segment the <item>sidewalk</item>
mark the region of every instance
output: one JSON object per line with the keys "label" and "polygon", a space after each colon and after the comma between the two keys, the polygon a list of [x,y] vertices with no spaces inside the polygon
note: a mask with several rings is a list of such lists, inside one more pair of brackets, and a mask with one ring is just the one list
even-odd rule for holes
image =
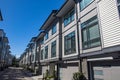
{"label": "sidewalk", "polygon": [[6,69],[5,69],[1,71],[0,72],[0,76],[5,72],[6,72],[8,68]]}
{"label": "sidewalk", "polygon": [[28,71],[23,69],[24,74],[30,77],[34,80],[42,80],[43,76],[42,75],[34,76],[32,75],[34,74]]}

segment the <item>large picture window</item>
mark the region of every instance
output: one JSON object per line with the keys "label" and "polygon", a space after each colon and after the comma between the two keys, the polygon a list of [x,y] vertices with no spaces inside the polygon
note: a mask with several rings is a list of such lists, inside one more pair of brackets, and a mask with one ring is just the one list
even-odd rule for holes
{"label": "large picture window", "polygon": [[53,43],[52,41],[51,48],[51,55],[52,59],[54,57],[56,57],[56,41],[54,41]]}
{"label": "large picture window", "polygon": [[96,47],[100,45],[100,36],[99,27],[98,23],[97,16],[95,16],[85,22],[81,24],[82,32],[82,39],[83,49],[94,47]]}
{"label": "large picture window", "polygon": [[82,10],[92,2],[94,0],[81,0],[80,5],[80,10]]}
{"label": "large picture window", "polygon": [[45,49],[45,56],[44,54],[46,60],[48,57],[48,46],[46,46]]}
{"label": "large picture window", "polygon": [[76,52],[76,46],[75,35],[75,31],[71,33],[64,37],[64,43],[65,47],[64,45],[65,50],[64,48],[65,55],[71,54]]}
{"label": "large picture window", "polygon": [[71,10],[71,11],[64,16],[64,26],[68,25],[70,23],[74,20],[74,9]]}

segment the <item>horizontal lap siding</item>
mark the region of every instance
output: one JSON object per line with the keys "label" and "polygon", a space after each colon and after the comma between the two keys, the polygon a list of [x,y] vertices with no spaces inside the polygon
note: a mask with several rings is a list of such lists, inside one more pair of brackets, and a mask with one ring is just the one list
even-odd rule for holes
{"label": "horizontal lap siding", "polygon": [[104,48],[107,47],[118,45],[120,45],[120,21],[119,17],[118,10],[116,2],[116,0],[102,0],[98,3],[98,7],[99,11],[98,9],[99,13],[100,20],[101,24],[100,22],[101,26],[100,25],[102,33],[103,39],[103,44],[104,42],[103,46]]}

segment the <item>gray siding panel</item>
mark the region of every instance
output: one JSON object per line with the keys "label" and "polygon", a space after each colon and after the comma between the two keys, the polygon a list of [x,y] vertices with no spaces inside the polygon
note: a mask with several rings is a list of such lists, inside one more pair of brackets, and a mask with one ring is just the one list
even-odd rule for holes
{"label": "gray siding panel", "polygon": [[119,45],[120,45],[120,21],[119,17],[118,10],[116,2],[116,0],[102,0],[98,3],[98,7],[99,11],[98,9],[99,13],[100,20],[101,24],[100,22],[101,26],[100,25],[102,33],[103,39],[103,44],[104,42],[103,47],[104,48],[112,46]]}

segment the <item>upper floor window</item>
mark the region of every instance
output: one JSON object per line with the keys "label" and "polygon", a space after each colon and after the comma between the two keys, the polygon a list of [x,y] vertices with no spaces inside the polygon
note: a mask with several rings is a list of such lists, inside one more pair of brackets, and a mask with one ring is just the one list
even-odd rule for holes
{"label": "upper floor window", "polygon": [[34,61],[34,55],[32,53],[32,61]]}
{"label": "upper floor window", "polygon": [[120,15],[120,0],[117,0],[118,6],[118,10]]}
{"label": "upper floor window", "polygon": [[82,10],[92,2],[94,0],[82,0],[80,3],[80,10]]}
{"label": "upper floor window", "polygon": [[56,23],[52,28],[52,35],[56,33]]}
{"label": "upper floor window", "polygon": [[74,20],[74,14],[75,12],[73,8],[71,11],[64,16],[64,26],[68,25],[70,23]]}
{"label": "upper floor window", "polygon": [[43,59],[43,50],[41,50],[41,55],[40,56],[42,61]]}
{"label": "upper floor window", "polygon": [[48,57],[48,46],[46,46],[45,49],[45,56],[44,54],[46,60]]}
{"label": "upper floor window", "polygon": [[90,19],[86,21],[81,24],[82,32],[82,39],[83,49],[94,47],[101,45],[100,44],[100,36],[99,27],[98,23],[97,16],[95,16]]}
{"label": "upper floor window", "polygon": [[51,48],[51,57],[56,57],[56,41],[54,41],[53,43],[52,41]]}
{"label": "upper floor window", "polygon": [[45,36],[45,40],[46,40],[50,37],[47,35],[49,35],[48,31]]}
{"label": "upper floor window", "polygon": [[65,55],[71,54],[76,52],[76,43],[75,39],[76,41],[75,36],[75,31],[71,33],[64,37],[64,46],[65,44],[64,49]]}
{"label": "upper floor window", "polygon": [[41,38],[40,43],[41,44],[45,43],[44,42],[44,38]]}
{"label": "upper floor window", "polygon": [[[35,53],[35,59],[37,61],[39,60],[39,53],[37,52]],[[41,55],[40,55],[41,56]],[[40,57],[41,58],[41,57]]]}

